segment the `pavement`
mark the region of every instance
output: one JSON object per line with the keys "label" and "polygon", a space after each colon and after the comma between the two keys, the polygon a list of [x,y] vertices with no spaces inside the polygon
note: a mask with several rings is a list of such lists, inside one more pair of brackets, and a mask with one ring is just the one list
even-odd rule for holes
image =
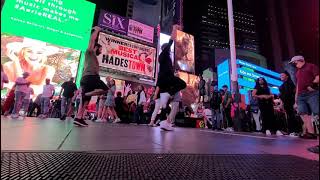
{"label": "pavement", "polygon": [[319,161],[319,155],[307,151],[307,148],[319,144],[318,140],[307,140],[285,136],[279,137],[275,136],[267,137],[263,134],[251,133],[235,133],[213,131],[209,129],[181,128],[177,127],[173,132],[162,131],[159,127],[152,128],[145,125],[98,123],[88,121],[89,127],[78,127],[73,125],[72,120],[46,119],[45,120],[34,118],[21,118],[13,120],[9,117],[1,116],[1,151],[70,151],[116,153],[155,153],[184,154],[263,154],[286,155],[292,155],[306,159]]}
{"label": "pavement", "polygon": [[100,123],[88,121],[89,127],[80,127],[74,126],[72,120],[47,119],[25,118],[13,119],[1,116],[1,179],[72,179],[76,180],[83,179],[109,179],[138,180],[145,179],[174,180],[215,179],[220,180],[241,179],[245,180],[250,179],[260,180],[297,179],[315,180],[319,179],[319,155],[309,152],[307,148],[319,144],[318,140],[305,140],[286,136],[280,137],[275,136],[267,137],[262,134],[253,133],[219,132],[208,129],[184,128],[177,128],[173,131],[163,131],[158,127],[150,127],[143,125]]}

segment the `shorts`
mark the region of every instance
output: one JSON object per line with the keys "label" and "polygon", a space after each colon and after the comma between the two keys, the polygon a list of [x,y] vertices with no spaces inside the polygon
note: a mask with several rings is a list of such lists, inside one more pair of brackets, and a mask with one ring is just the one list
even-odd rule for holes
{"label": "shorts", "polygon": [[301,115],[309,115],[313,114],[315,115],[319,115],[319,91],[317,90],[318,91],[303,93],[299,94],[297,98],[298,112]]}
{"label": "shorts", "polygon": [[101,80],[99,75],[85,75],[87,76],[83,76],[80,82],[80,85],[82,89],[82,97],[84,102],[90,101],[91,97],[90,96],[86,96],[83,94],[96,90],[94,89],[99,89],[108,90],[108,88],[106,84]]}
{"label": "shorts", "polygon": [[186,84],[183,80],[178,77],[174,76],[164,77],[163,76],[158,78],[157,85],[160,89],[160,92],[165,93],[163,92],[168,92],[171,96],[176,94],[178,92],[186,88]]}
{"label": "shorts", "polygon": [[107,98],[105,102],[105,106],[110,107],[115,107],[115,103],[114,96],[107,96]]}

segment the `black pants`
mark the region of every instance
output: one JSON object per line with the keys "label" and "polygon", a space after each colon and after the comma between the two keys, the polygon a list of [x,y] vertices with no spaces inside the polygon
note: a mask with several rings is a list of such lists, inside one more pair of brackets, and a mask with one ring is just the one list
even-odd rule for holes
{"label": "black pants", "polygon": [[274,132],[278,129],[276,119],[274,113],[274,109],[272,104],[265,104],[267,105],[263,105],[259,106],[259,108],[261,112],[262,127],[263,131],[268,130],[272,131],[270,132]]}
{"label": "black pants", "polygon": [[143,110],[143,105],[138,105],[136,108],[135,112],[134,113],[134,122],[138,124],[142,124],[143,122],[144,117]]}
{"label": "black pants", "polygon": [[301,125],[298,121],[298,120],[295,115],[295,110],[294,112],[293,104],[291,103],[285,103],[284,101],[284,108],[286,112],[287,116],[288,130],[289,134],[290,133],[296,132],[297,133],[301,131]]}
{"label": "black pants", "polygon": [[231,107],[228,107],[224,109],[225,118],[227,123],[227,127],[233,127],[233,122],[231,116]]}

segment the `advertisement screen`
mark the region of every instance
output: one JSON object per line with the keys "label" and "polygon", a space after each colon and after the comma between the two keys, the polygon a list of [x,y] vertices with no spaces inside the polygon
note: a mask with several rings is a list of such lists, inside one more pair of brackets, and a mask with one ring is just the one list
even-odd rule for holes
{"label": "advertisement screen", "polygon": [[77,1],[71,0],[7,0],[2,8],[1,17],[1,32],[36,39],[66,47],[81,50],[85,50],[88,46],[95,9],[95,4],[82,0]]}
{"label": "advertisement screen", "polygon": [[9,79],[9,83],[4,85],[5,88],[11,89],[17,77],[21,77],[23,72],[29,72],[30,74],[28,79],[36,95],[42,93],[43,87],[46,78],[51,79],[53,85],[58,86],[72,77],[76,77],[77,70],[79,62],[80,51],[50,44],[45,42],[24,37],[10,35],[2,33],[1,36],[1,63],[5,72]]}
{"label": "advertisement screen", "polygon": [[144,77],[154,78],[155,70],[156,49],[142,44],[126,40],[125,39],[103,33],[100,33],[99,37],[98,42],[102,47],[102,53],[98,56],[99,64],[102,67],[109,68],[130,73]]}
{"label": "advertisement screen", "polygon": [[194,63],[195,65],[194,57],[195,59],[194,50],[194,37],[191,35],[178,30],[177,31],[177,38],[175,44],[175,59],[176,67],[179,70],[191,73],[194,73],[195,68]]}
{"label": "advertisement screen", "polygon": [[218,88],[219,90],[222,89],[222,86],[227,85],[230,89],[230,75],[229,60],[226,60],[224,61],[220,64],[217,66],[218,82]]}

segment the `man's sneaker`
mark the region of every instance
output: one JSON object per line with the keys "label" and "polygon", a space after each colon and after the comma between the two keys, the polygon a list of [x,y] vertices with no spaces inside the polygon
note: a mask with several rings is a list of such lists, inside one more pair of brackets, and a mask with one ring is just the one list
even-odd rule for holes
{"label": "man's sneaker", "polygon": [[300,138],[307,139],[317,139],[317,136],[313,134],[307,133],[305,134],[300,136]]}
{"label": "man's sneaker", "polygon": [[13,114],[12,113],[11,118],[16,119],[20,116],[17,114]]}
{"label": "man's sneaker", "polygon": [[266,130],[266,136],[271,136],[271,134],[270,130]]}
{"label": "man's sneaker", "polygon": [[66,115],[64,115],[60,117],[60,120],[66,120]]}
{"label": "man's sneaker", "polygon": [[313,153],[315,153],[319,154],[319,145],[317,146],[311,147],[307,149],[309,151]]}
{"label": "man's sneaker", "polygon": [[160,122],[160,128],[163,130],[168,131],[172,131],[174,128],[169,125],[165,119],[164,121]]}
{"label": "man's sneaker", "polygon": [[289,137],[298,137],[300,136],[296,133],[291,133],[290,132]]}
{"label": "man's sneaker", "polygon": [[88,126],[88,124],[82,119],[75,118],[73,123],[76,125],[84,127]]}
{"label": "man's sneaker", "polygon": [[276,133],[277,136],[283,136],[283,133],[281,131],[277,130]]}
{"label": "man's sneaker", "polygon": [[120,118],[116,118],[114,122],[115,123],[120,123],[121,122]]}

